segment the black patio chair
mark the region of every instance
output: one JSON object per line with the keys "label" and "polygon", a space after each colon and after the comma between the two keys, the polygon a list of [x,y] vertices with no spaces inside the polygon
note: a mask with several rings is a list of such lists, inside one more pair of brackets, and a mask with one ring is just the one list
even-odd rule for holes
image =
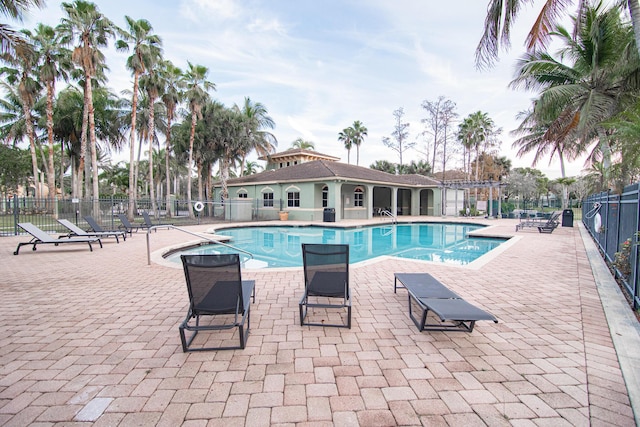
{"label": "black patio chair", "polygon": [[128,219],[126,215],[122,214],[117,214],[118,217],[121,223],[120,229],[121,229],[127,232],[131,236],[133,231],[137,231],[141,229],[148,229],[149,227],[145,224],[137,224],[131,223]]}
{"label": "black patio chair", "polygon": [[96,237],[100,238],[111,237],[115,237],[117,243],[119,243],[119,237],[123,237],[126,241],[126,233],[123,231],[86,231],[69,221],[65,219],[57,219],[58,222],[66,228],[70,232],[65,236],[60,236],[59,238],[78,236],[85,237]]}
{"label": "black patio chair", "polygon": [[[302,248],[305,290],[299,304],[300,318],[300,325],[342,327],[351,328],[351,304],[349,284],[349,244],[302,244]],[[338,323],[328,323],[331,312],[327,309],[339,308],[347,310],[346,322]],[[305,322],[310,307],[313,311],[313,317],[320,320]]]}
{"label": "black patio chair", "polygon": [[91,216],[83,216],[83,218],[87,223],[92,231],[98,233],[107,233],[111,234],[112,233],[122,237],[126,242],[126,231],[118,230],[109,230],[105,229]]}
{"label": "black patio chair", "polygon": [[[213,254],[209,255],[181,255],[186,281],[189,299],[189,309],[186,317],[179,327],[183,352],[194,351],[238,349],[244,349],[248,338],[250,323],[250,313],[251,297],[255,303],[255,281],[251,280],[242,281],[241,275],[240,258],[238,254]],[[223,331],[231,330],[231,334],[219,334],[215,336],[210,336],[196,347],[192,345],[199,331]],[[234,331],[237,327],[238,333],[239,345],[225,345],[228,341],[233,339]],[[201,320],[207,316],[208,323],[203,324]],[[185,330],[192,333],[190,337],[186,337]],[[210,340],[217,342],[215,346],[210,345]]]}
{"label": "black patio chair", "polygon": [[160,222],[154,223],[151,217],[148,212],[144,211],[142,213],[145,225],[149,228],[154,227],[160,227],[164,226],[168,227],[168,228],[174,224],[166,223],[162,223]]}
{"label": "black patio chair", "polygon": [[13,254],[18,256],[21,246],[32,245],[32,251],[36,250],[37,245],[42,244],[53,244],[56,246],[66,243],[88,243],[90,251],[93,251],[91,244],[97,242],[102,248],[102,243],[100,239],[96,237],[71,237],[67,239],[61,239],[55,238],[31,223],[18,223],[19,228],[20,227],[32,236],[32,239],[28,242],[20,242]]}

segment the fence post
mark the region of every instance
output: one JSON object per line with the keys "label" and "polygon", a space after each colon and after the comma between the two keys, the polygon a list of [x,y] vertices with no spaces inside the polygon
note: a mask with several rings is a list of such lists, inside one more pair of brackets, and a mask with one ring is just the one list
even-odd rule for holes
{"label": "fence post", "polygon": [[14,235],[18,235],[18,224],[17,226],[19,219],[19,202],[18,195],[14,193],[13,202],[13,206],[14,226]]}

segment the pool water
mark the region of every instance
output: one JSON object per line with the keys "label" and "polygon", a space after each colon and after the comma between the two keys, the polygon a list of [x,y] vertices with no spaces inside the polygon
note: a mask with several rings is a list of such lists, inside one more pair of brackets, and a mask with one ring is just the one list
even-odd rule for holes
{"label": "pool water", "polygon": [[[381,256],[390,256],[460,265],[468,264],[500,245],[503,239],[467,237],[470,232],[484,227],[478,225],[443,223],[413,223],[362,227],[356,228],[340,228],[309,226],[271,226],[230,228],[218,230],[216,234],[230,236],[229,245],[253,254],[253,258],[239,252],[246,268],[302,267],[302,243],[350,244],[350,263],[360,262]],[[213,244],[191,248],[169,255],[168,259],[175,262],[180,262],[179,254],[200,254],[237,253],[238,251],[221,245]]]}

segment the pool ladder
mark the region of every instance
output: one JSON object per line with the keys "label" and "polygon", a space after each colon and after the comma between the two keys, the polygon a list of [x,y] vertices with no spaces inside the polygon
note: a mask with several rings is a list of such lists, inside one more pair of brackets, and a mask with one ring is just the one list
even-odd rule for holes
{"label": "pool ladder", "polygon": [[209,238],[198,233],[192,232],[176,226],[172,225],[158,225],[147,228],[147,233],[146,239],[147,249],[147,257],[148,265],[151,265],[150,246],[150,234],[151,230],[156,230],[159,228],[175,229],[184,233],[189,234],[208,241],[212,243],[221,245],[236,251],[241,252],[248,255],[252,260],[254,257],[252,253],[217,240]]}
{"label": "pool ladder", "polygon": [[385,209],[381,211],[381,215],[384,216],[389,217],[394,224],[397,223],[397,217],[392,213],[388,210]]}

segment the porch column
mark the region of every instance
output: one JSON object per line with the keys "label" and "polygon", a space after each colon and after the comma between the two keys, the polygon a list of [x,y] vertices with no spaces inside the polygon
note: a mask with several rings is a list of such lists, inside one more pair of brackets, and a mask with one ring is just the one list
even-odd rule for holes
{"label": "porch column", "polygon": [[391,211],[394,216],[397,217],[397,210],[398,188],[392,186],[391,191]]}
{"label": "porch column", "polygon": [[[336,223],[342,219],[343,208],[342,201],[342,190],[341,192],[342,185],[341,181],[334,183],[334,193],[333,197],[334,201],[333,206],[335,207]],[[331,204],[328,206],[331,207]]]}
{"label": "porch column", "polygon": [[365,198],[367,202],[366,207],[367,205],[367,218],[372,220],[373,216],[373,192],[374,186],[372,185],[368,185],[366,186],[367,192],[366,190]]}

